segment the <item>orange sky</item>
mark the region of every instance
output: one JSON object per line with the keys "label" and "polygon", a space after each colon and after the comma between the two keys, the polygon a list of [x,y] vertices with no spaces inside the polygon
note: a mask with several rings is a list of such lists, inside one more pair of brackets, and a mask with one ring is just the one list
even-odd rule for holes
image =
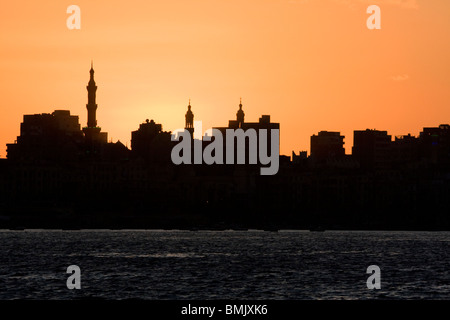
{"label": "orange sky", "polygon": [[[0,13],[0,77],[1,99],[0,124],[0,157],[6,157],[6,144],[15,141],[24,114],[49,113],[56,109],[67,109],[79,116],[81,125],[86,126],[87,83],[89,79],[90,60],[94,59],[95,78],[97,83],[98,123],[111,139],[130,144],[131,133],[147,118],[163,124],[164,131],[184,127],[184,114],[190,97],[195,119],[203,121],[203,129],[227,125],[229,118],[234,120],[241,95],[247,121],[257,121],[262,114],[270,114],[272,121],[281,123],[281,153],[290,155],[292,150],[309,150],[310,136],[322,130],[340,131],[345,137],[347,154],[351,152],[353,131],[368,128],[387,130],[393,135],[412,133],[417,136],[422,127],[450,123],[450,1],[438,0],[179,0],[58,1],[50,0],[31,1],[18,0],[2,3]],[[81,30],[70,30],[66,27],[67,7],[76,3],[81,9]],[[381,7],[381,30],[368,30],[366,7],[374,3]]]}

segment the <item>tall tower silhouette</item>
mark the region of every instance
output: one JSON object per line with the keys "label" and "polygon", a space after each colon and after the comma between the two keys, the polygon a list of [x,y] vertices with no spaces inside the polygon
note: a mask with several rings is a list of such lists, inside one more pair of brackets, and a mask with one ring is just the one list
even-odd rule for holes
{"label": "tall tower silhouette", "polygon": [[88,103],[86,107],[88,111],[88,115],[87,126],[91,128],[93,128],[97,127],[96,112],[98,105],[97,107],[96,100],[96,93],[97,87],[94,78],[94,74],[93,63],[91,60],[90,78],[89,82],[86,88],[87,88],[88,94]]}
{"label": "tall tower silhouette", "polygon": [[100,135],[101,128],[97,126],[96,113],[97,108],[96,99],[96,93],[97,87],[94,78],[94,74],[93,63],[91,60],[90,79],[86,87],[88,92],[88,102],[86,105],[88,115],[87,120],[87,127],[83,127],[83,131],[85,135],[87,142],[91,144],[95,141],[103,140],[107,136],[104,137]]}
{"label": "tall tower silhouette", "polygon": [[191,135],[191,137],[193,137],[194,127],[194,115],[192,111],[191,110],[190,100],[189,98],[188,110],[186,113],[185,117],[186,121],[185,125],[185,129],[189,131]]}
{"label": "tall tower silhouette", "polygon": [[239,129],[240,128],[242,128],[244,122],[244,118],[245,114],[243,110],[242,109],[242,98],[240,98],[239,110],[238,110],[236,115],[238,124]]}

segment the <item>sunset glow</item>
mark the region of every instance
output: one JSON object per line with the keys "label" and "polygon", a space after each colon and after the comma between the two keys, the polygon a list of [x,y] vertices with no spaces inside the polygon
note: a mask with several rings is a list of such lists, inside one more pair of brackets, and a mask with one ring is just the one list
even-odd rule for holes
{"label": "sunset glow", "polygon": [[[0,14],[0,81],[2,96],[0,119],[0,157],[6,157],[6,143],[12,143],[18,135],[24,114],[47,113],[63,109],[80,116],[81,127],[86,125],[87,84],[91,59],[94,63],[98,107],[97,114],[98,124],[113,142],[119,140],[130,147],[131,132],[147,119],[153,119],[169,132],[184,127],[184,117],[190,97],[195,119],[203,121],[203,130],[216,126],[226,126],[229,119],[235,119],[241,97],[246,120],[255,122],[263,114],[271,114],[271,121],[280,123],[281,154],[290,155],[292,151],[309,150],[310,136],[322,130],[339,131],[345,136],[346,153],[351,153],[353,130],[373,129],[386,130],[393,136],[411,133],[417,136],[422,128],[450,122],[450,1],[434,0],[308,0],[201,0],[57,1],[18,1],[2,3]],[[368,30],[366,9],[371,3],[381,7],[382,30]],[[81,7],[81,30],[68,30],[66,9],[71,3]]]}

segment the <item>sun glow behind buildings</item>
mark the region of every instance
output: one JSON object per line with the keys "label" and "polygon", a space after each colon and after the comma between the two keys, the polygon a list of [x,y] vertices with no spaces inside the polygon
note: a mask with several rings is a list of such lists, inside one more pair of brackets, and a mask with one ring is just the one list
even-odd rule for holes
{"label": "sun glow behind buildings", "polygon": [[56,109],[70,109],[72,114],[79,115],[82,126],[86,125],[86,88],[90,60],[94,59],[97,85],[98,125],[116,140],[129,144],[131,132],[147,119],[153,119],[169,131],[183,127],[186,108],[190,97],[195,118],[202,121],[203,129],[226,125],[229,118],[234,120],[241,95],[247,120],[256,121],[263,114],[270,114],[272,120],[281,123],[281,153],[289,155],[291,151],[308,150],[310,136],[322,130],[339,131],[344,135],[347,154],[351,151],[353,131],[368,128],[387,130],[393,135],[411,133],[416,134],[425,126],[436,126],[450,118],[449,61],[450,2],[440,1],[406,2],[372,1],[382,9],[382,30],[366,29],[366,1],[354,1],[351,6],[341,1],[283,1],[279,0],[213,1],[200,0],[184,1],[76,1],[81,10],[81,30],[68,30],[66,26],[66,3],[21,1],[4,4],[0,16],[1,35],[0,67],[2,94],[0,137],[0,156],[5,157],[5,145],[16,140],[23,114],[50,112]]}

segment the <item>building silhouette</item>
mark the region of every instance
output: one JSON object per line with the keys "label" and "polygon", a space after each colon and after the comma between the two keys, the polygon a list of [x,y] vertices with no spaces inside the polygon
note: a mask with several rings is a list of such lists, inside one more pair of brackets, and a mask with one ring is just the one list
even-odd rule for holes
{"label": "building silhouette", "polygon": [[129,149],[119,141],[115,143],[107,143],[107,132],[101,132],[101,128],[97,126],[96,111],[98,107],[96,103],[96,94],[97,86],[94,79],[94,70],[91,62],[90,79],[87,86],[88,96],[88,103],[86,104],[87,114],[87,126],[80,130],[79,117],[71,114],[69,110],[56,110],[50,114],[45,113],[41,114],[25,115],[20,131],[20,134],[14,144],[7,144],[7,158],[16,161],[24,160],[33,161],[68,161],[79,160],[88,157],[100,159],[128,158]]}
{"label": "building silhouette", "polygon": [[98,146],[98,144],[107,143],[107,132],[101,132],[101,128],[97,126],[96,112],[98,107],[96,101],[96,95],[97,87],[94,78],[94,74],[93,63],[91,63],[90,75],[90,79],[86,87],[88,92],[88,102],[86,106],[88,116],[87,119],[87,126],[82,128],[85,136],[87,146],[94,151]]}
{"label": "building silhouette", "polygon": [[244,121],[245,114],[243,110],[242,109],[242,98],[240,99],[239,110],[237,112],[236,116],[239,128],[242,128]]}
{"label": "building silhouette", "polygon": [[392,167],[398,168],[405,167],[412,167],[419,166],[421,162],[420,149],[420,139],[410,134],[407,135],[397,136],[396,135],[394,141],[391,142],[391,155]]}
{"label": "building silhouette", "polygon": [[448,166],[450,163],[450,127],[448,124],[444,124],[437,127],[425,127],[420,134],[419,138],[421,146],[420,145],[420,150],[422,157],[426,159],[430,164],[437,165],[441,165]]}
{"label": "building silhouette", "polygon": [[345,156],[344,141],[344,137],[338,132],[321,131],[316,135],[311,136],[311,144],[310,148],[311,152],[311,158],[316,162],[323,162],[328,159],[333,158],[340,158]]}
{"label": "building silhouette", "polygon": [[354,144],[352,150],[352,155],[360,164],[362,168],[373,169],[379,169],[388,168],[391,163],[391,151],[392,147],[391,140],[391,136],[387,134],[387,131],[380,131],[367,129],[363,131],[359,130],[354,130]]}
{"label": "building silhouette", "polygon": [[299,152],[298,156],[295,152],[296,151],[292,151],[292,163],[298,164],[303,163],[301,164],[306,164],[308,157],[307,151],[299,151]]}
{"label": "building silhouette", "polygon": [[194,131],[194,115],[191,109],[190,98],[189,100],[188,109],[185,116],[185,128],[190,134],[192,139],[193,139]]}
{"label": "building silhouette", "polygon": [[64,110],[56,110],[50,114],[45,113],[41,114],[28,115],[24,115],[20,128],[20,136],[18,136],[16,142],[12,144],[7,144],[7,158],[11,160],[17,161],[21,160],[26,161],[35,161],[39,160],[44,161],[57,160],[61,161],[70,159],[77,156],[84,151],[79,147],[83,142],[83,134],[80,128],[78,117],[70,114],[70,111]]}
{"label": "building silhouette", "polygon": [[[227,127],[212,127],[221,132],[223,139],[223,151],[224,159],[227,159],[227,152],[229,152],[226,147],[229,142],[227,140],[227,129],[236,130],[242,130],[244,134],[248,134],[248,130],[253,131],[257,134],[253,135],[246,135],[244,147],[245,153],[245,158],[244,160],[245,164],[251,163],[251,158],[258,158],[260,146],[260,142],[261,129],[265,130],[267,139],[266,149],[268,154],[272,152],[271,148],[272,134],[272,129],[280,130],[280,124],[271,122],[270,119],[270,115],[263,115],[260,117],[258,122],[244,122],[244,114],[242,100],[240,100],[239,108],[236,114],[236,120],[229,120]],[[237,138],[234,138],[233,146],[234,144],[233,154],[234,164],[238,163],[237,151],[239,146],[238,143]],[[261,165],[258,159],[255,164]],[[251,143],[255,147],[249,148]]]}
{"label": "building silhouette", "polygon": [[171,150],[174,144],[171,140],[171,132],[162,131],[162,125],[156,123],[152,120],[147,119],[144,123],[140,124],[139,129],[132,132],[131,146],[131,150],[133,157],[140,157],[145,160],[151,162],[156,162],[169,163]]}
{"label": "building silhouette", "polygon": [[[18,226],[42,228],[206,228],[211,229],[220,228],[304,229],[320,226],[330,229],[379,229],[450,230],[450,218],[447,213],[450,201],[450,126],[426,127],[417,138],[410,134],[396,137],[393,141],[387,131],[355,130],[352,154],[345,155],[344,137],[340,132],[320,131],[311,137],[311,154],[301,151],[291,157],[279,155],[279,171],[274,175],[260,175],[261,162],[251,164],[250,159],[259,154],[260,130],[268,129],[267,150],[271,153],[271,129],[280,129],[280,124],[271,122],[270,115],[262,115],[257,122],[247,122],[241,98],[235,120],[229,120],[227,127],[213,127],[223,135],[223,157],[227,159],[227,152],[233,152],[234,164],[210,165],[203,163],[174,165],[171,160],[171,150],[177,142],[171,140],[171,131],[163,131],[163,125],[147,119],[131,135],[131,151],[121,141],[107,143],[107,132],[102,132],[97,122],[96,84],[94,78],[94,71],[92,63],[88,85],[87,126],[81,129],[78,116],[70,114],[69,110],[56,110],[51,113],[24,115],[16,142],[7,145],[7,159],[0,159],[0,228],[14,228]],[[185,129],[191,133],[192,161],[194,163],[194,145],[201,146],[201,152],[216,138],[199,140],[193,138],[194,128],[194,115],[190,99],[185,117]],[[233,150],[226,150],[228,129],[245,134],[244,144],[240,145],[236,138]],[[245,163],[237,163],[237,150],[245,152]]]}

